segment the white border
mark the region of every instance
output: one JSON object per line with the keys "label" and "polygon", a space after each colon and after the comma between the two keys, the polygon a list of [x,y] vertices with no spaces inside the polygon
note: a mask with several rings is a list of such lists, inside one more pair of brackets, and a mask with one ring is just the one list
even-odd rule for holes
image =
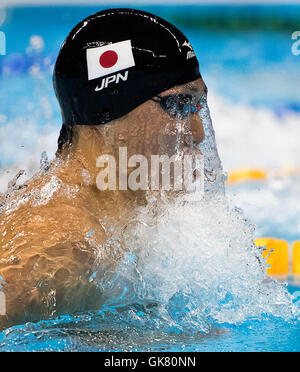
{"label": "white border", "polygon": [[117,4],[140,5],[163,5],[167,4],[186,5],[239,5],[286,5],[300,4],[300,0],[231,0],[130,0],[63,0],[1,0],[1,6],[17,6],[37,5],[41,6],[50,5],[83,5],[87,6],[92,5],[108,5],[112,4],[117,5]]}

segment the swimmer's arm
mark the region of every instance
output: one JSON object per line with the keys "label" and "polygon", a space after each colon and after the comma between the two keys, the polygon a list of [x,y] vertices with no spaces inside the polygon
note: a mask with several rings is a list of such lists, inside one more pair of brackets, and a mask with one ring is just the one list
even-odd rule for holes
{"label": "swimmer's arm", "polygon": [[32,247],[19,252],[17,262],[0,266],[0,274],[3,279],[3,291],[6,303],[6,315],[0,315],[0,331],[12,325],[54,317],[61,314],[98,309],[103,302],[101,290],[95,285],[91,279],[95,265],[101,256],[93,244],[86,241],[76,241],[72,242],[57,243],[49,247],[37,248]]}

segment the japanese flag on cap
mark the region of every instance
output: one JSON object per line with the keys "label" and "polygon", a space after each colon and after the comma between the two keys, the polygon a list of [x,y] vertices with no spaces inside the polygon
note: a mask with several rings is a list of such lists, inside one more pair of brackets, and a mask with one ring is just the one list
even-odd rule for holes
{"label": "japanese flag on cap", "polygon": [[127,40],[125,41],[119,42],[99,47],[87,49],[86,53],[87,61],[88,76],[88,80],[90,80],[102,77],[118,71],[126,69],[136,65],[135,63],[132,51],[131,44],[131,40]]}

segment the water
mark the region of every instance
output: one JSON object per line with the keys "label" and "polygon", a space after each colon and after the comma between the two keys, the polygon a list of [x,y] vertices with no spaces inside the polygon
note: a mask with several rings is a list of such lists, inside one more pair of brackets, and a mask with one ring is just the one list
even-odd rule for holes
{"label": "water", "polygon": [[[42,322],[37,324],[30,324],[20,327],[16,327],[0,335],[0,351],[99,351],[221,351],[299,351],[299,325],[276,319],[265,319],[261,321],[248,321],[237,327],[216,328],[206,335],[201,332],[172,334],[170,332],[141,330],[123,321],[119,314],[108,314],[104,312],[96,314],[87,314],[81,317],[66,317],[53,321]],[[115,329],[112,329],[111,324],[115,324]],[[135,308],[132,312],[139,312]],[[110,327],[106,326],[109,321]]]}
{"label": "water", "polygon": [[287,177],[273,176],[266,182],[260,182],[241,185],[236,185],[228,188],[228,195],[233,205],[237,204],[246,211],[249,218],[256,223],[256,229],[256,237],[269,236],[280,239],[284,238],[291,244],[299,239],[300,223],[300,202],[299,198],[300,176],[293,176]]}
{"label": "water", "polygon": [[[206,142],[201,146],[206,158],[206,198],[196,203],[184,204],[179,200],[160,215],[155,224],[151,219],[151,203],[128,226],[113,237],[112,245],[125,245],[127,250],[112,277],[91,276],[103,290],[107,300],[98,312],[59,317],[46,321],[14,327],[0,334],[0,350],[137,350],[210,351],[299,351],[299,328],[297,298],[292,306],[291,294],[299,289],[291,285],[286,289],[285,285],[271,278],[265,279],[265,261],[260,258],[261,252],[253,245],[253,237],[257,234],[277,232],[292,240],[297,238],[297,182],[288,179],[287,193],[286,188],[270,184],[226,190],[231,200],[229,205],[223,191],[224,176],[217,153],[212,127],[204,105],[202,112],[206,128]],[[290,53],[290,36],[287,30],[235,31],[226,32],[207,29],[185,29],[200,59],[202,74],[212,92],[208,100],[215,128],[218,146],[225,170],[240,165],[258,166],[273,168],[297,163],[299,128],[298,60]],[[46,150],[50,160],[54,155],[60,123],[60,116],[51,85],[51,72],[57,51],[68,30],[82,18],[94,11],[85,8],[71,12],[66,8],[50,10],[62,21],[54,31],[45,22],[51,17],[38,8],[34,11],[22,10],[11,12],[5,27],[8,37],[15,35],[22,19],[27,19],[28,25],[18,38],[12,37],[8,56],[1,61],[2,80],[0,95],[1,190],[5,192],[7,183],[19,169],[26,169],[27,175],[21,176],[19,182],[29,176],[41,166],[41,172],[48,172],[48,159],[44,152],[39,165],[41,152]],[[256,203],[271,203],[276,193],[278,213],[258,212]],[[258,231],[245,215],[258,224]],[[234,205],[244,206],[244,213]],[[12,206],[17,207],[17,196]],[[258,187],[263,188],[263,193],[257,191]],[[289,205],[284,211],[279,207]],[[254,122],[259,131],[253,129]],[[275,85],[274,76],[278,77]]]}

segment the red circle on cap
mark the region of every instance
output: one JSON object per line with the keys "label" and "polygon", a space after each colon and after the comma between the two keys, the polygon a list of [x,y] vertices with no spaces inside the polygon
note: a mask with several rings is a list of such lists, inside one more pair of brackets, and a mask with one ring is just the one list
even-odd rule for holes
{"label": "red circle on cap", "polygon": [[118,55],[115,51],[111,50],[107,50],[109,51],[105,51],[100,57],[99,62],[102,67],[106,68],[110,68],[114,66],[117,62],[118,60]]}

